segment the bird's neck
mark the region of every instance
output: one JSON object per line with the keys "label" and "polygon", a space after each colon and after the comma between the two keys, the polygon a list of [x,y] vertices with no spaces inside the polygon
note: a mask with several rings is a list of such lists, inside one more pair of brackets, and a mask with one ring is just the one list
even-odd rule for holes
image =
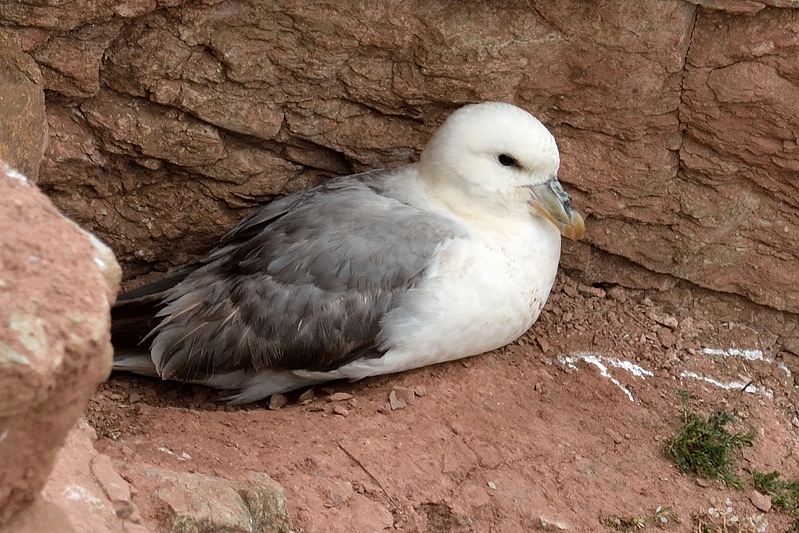
{"label": "bird's neck", "polygon": [[535,221],[529,212],[515,213],[500,202],[491,202],[486,198],[478,198],[470,193],[461,186],[456,187],[443,180],[430,180],[420,179],[420,186],[429,198],[439,206],[442,214],[456,216],[465,225],[479,229],[508,234],[515,232],[520,225],[528,225]]}

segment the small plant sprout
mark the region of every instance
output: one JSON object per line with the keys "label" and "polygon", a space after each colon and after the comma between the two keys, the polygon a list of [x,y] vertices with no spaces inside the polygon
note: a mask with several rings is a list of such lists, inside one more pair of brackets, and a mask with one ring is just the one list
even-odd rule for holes
{"label": "small plant sprout", "polygon": [[744,484],[734,473],[736,465],[735,455],[745,446],[750,446],[756,437],[753,430],[741,433],[731,433],[725,428],[735,418],[728,412],[718,412],[706,419],[701,415],[688,410],[688,394],[684,391],[679,391],[683,412],[683,427],[665,442],[664,453],[676,463],[678,469],[684,473],[693,473],[711,479],[721,479],[730,487],[742,489]]}
{"label": "small plant sprout", "polygon": [[780,478],[780,473],[776,471],[765,473],[753,470],[753,480],[755,488],[760,492],[771,497],[773,506],[799,517],[799,480],[788,482]]}

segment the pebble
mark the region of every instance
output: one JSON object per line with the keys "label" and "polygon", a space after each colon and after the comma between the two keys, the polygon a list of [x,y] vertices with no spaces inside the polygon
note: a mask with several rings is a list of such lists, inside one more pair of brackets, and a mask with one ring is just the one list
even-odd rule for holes
{"label": "pebble", "polygon": [[426,396],[427,392],[425,387],[422,385],[417,385],[414,389],[414,394],[415,392],[416,396],[422,397]]}
{"label": "pebble", "polygon": [[569,531],[573,528],[564,522],[556,521],[542,516],[534,520],[535,526],[533,526],[537,529],[545,531]]}
{"label": "pebble", "polygon": [[609,436],[610,436],[614,443],[619,444],[623,442],[624,438],[618,433],[610,428],[606,428],[605,433]]}
{"label": "pebble", "polygon": [[337,415],[344,417],[348,417],[349,411],[343,405],[337,404],[332,407],[332,412]]}
{"label": "pebble", "polygon": [[696,479],[697,486],[698,485],[704,488],[710,487],[712,485],[712,481],[706,478],[700,477]]}
{"label": "pebble", "polygon": [[305,405],[311,401],[315,398],[315,394],[313,389],[308,389],[301,394],[298,398],[298,404]]}
{"label": "pebble", "polygon": [[770,497],[762,494],[754,489],[750,495],[750,500],[753,505],[759,510],[763,512],[767,512],[771,509],[772,501]]}
{"label": "pebble", "polygon": [[663,347],[668,348],[674,347],[677,341],[677,337],[669,330],[664,328],[659,328],[657,331],[657,335],[658,339]]}
{"label": "pebble", "polygon": [[409,388],[401,387],[394,387],[392,391],[397,399],[403,402],[407,405],[414,405],[416,402],[416,396],[414,390]]}
{"label": "pebble", "polygon": [[671,316],[663,316],[657,321],[675,331],[679,326],[679,322],[675,317]]}
{"label": "pebble", "polygon": [[463,429],[463,428],[459,423],[455,422],[449,422],[447,425],[450,430],[456,435],[462,435],[464,430]]}
{"label": "pebble", "polygon": [[693,318],[689,317],[685,317],[679,324],[679,328],[683,335],[687,336],[691,336],[695,335],[697,329],[694,322]]}
{"label": "pebble", "polygon": [[397,396],[396,390],[392,390],[389,396],[389,404],[392,411],[402,409],[406,407],[406,402],[399,398]]}
{"label": "pebble", "polygon": [[543,338],[541,337],[537,337],[536,340],[541,348],[542,352],[547,353],[550,351],[550,346],[548,342]]}
{"label": "pebble", "polygon": [[286,396],[280,393],[276,393],[271,395],[269,400],[268,409],[273,410],[280,409],[284,407],[288,404],[288,400]]}
{"label": "pebble", "polygon": [[683,349],[690,351],[693,350],[692,356],[693,355],[695,355],[695,352],[700,349],[700,348],[699,344],[693,341],[687,340],[683,340]]}
{"label": "pebble", "polygon": [[606,292],[604,289],[597,287],[582,285],[578,285],[577,290],[582,294],[586,296],[599,298],[603,300],[606,296]]}
{"label": "pebble", "polygon": [[613,286],[607,292],[607,296],[611,299],[623,303],[627,301],[627,295],[626,290],[619,286]]}
{"label": "pebble", "polygon": [[327,397],[327,402],[334,402],[345,401],[353,398],[354,397],[350,394],[342,392],[336,392]]}

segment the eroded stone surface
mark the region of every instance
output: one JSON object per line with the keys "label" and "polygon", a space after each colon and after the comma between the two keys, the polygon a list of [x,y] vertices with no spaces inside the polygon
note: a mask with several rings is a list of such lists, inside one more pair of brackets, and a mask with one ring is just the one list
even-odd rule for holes
{"label": "eroded stone surface", "polygon": [[[614,287],[603,294],[586,290],[570,277],[561,274],[536,326],[516,343],[492,353],[409,372],[352,383],[328,384],[325,391],[352,394],[359,404],[344,418],[314,407],[293,402],[277,412],[266,410],[266,401],[252,406],[214,405],[218,393],[198,399],[178,383],[121,375],[105,384],[91,402],[92,422],[101,436],[103,451],[119,461],[120,472],[140,489],[135,498],[146,520],[156,523],[164,508],[143,501],[153,489],[129,474],[144,463],[171,470],[192,471],[243,480],[251,471],[267,472],[284,487],[295,529],[309,533],[346,533],[371,530],[366,519],[383,525],[387,510],[394,516],[394,530],[415,533],[475,531],[522,532],[547,531],[602,532],[601,516],[650,516],[661,506],[670,508],[683,524],[663,524],[664,531],[690,531],[691,517],[729,500],[741,522],[761,513],[750,502],[752,471],[779,471],[784,479],[799,479],[796,442],[799,357],[776,353],[778,339],[750,321],[762,318],[739,298],[731,299],[727,311],[712,302],[720,296],[697,288],[660,293]],[[738,425],[755,429],[756,441],[739,460],[736,472],[750,489],[738,491],[717,482],[699,486],[693,476],[681,475],[663,453],[664,441],[681,428],[683,413],[679,390],[688,391],[691,410],[706,416],[719,411],[735,409]],[[380,415],[392,388],[417,388],[422,384],[427,394],[415,406]],[[768,514],[769,531],[786,531],[794,519],[774,510]],[[657,334],[666,328],[677,337],[675,346],[664,346]],[[683,291],[695,299],[675,303],[657,298],[684,297]],[[185,451],[192,459],[180,460]]]}
{"label": "eroded stone surface", "polygon": [[0,34],[0,105],[0,123],[4,132],[0,136],[0,158],[8,162],[31,180],[36,181],[47,138],[44,87],[41,73],[34,60],[26,54],[16,45],[8,41]]}
{"label": "eroded stone surface", "polygon": [[108,456],[99,454],[94,448],[95,434],[85,421],[80,420],[76,427],[70,432],[63,447],[59,453],[52,472],[42,492],[44,499],[59,507],[65,514],[65,523],[69,524],[74,530],[83,533],[122,533],[126,531],[126,521],[135,528],[146,531],[135,505],[132,501],[130,485],[114,469]]}
{"label": "eroded stone surface", "polygon": [[43,486],[66,435],[83,409],[98,383],[106,378],[110,370],[112,351],[109,332],[110,304],[115,297],[121,272],[109,249],[63,217],[42,194],[19,173],[0,161],[0,320],[0,490],[0,525],[33,501]]}
{"label": "eroded stone surface", "polygon": [[673,273],[706,287],[744,295],[756,302],[795,312],[799,309],[797,270],[788,267],[799,259],[798,237],[799,182],[795,179],[799,166],[799,147],[796,136],[799,125],[799,72],[795,61],[799,30],[799,11],[768,9],[751,18],[730,16],[722,13],[703,13],[698,17],[684,82],[685,92],[681,118],[686,130],[681,156],[684,172],[678,181],[684,191],[679,200],[682,219],[674,228],[685,246],[674,253]]}
{"label": "eroded stone surface", "polygon": [[161,528],[172,533],[209,533],[220,531],[235,533],[290,533],[292,529],[282,488],[266,474],[250,473],[248,481],[236,482],[197,473],[177,472],[154,468],[146,468],[130,473],[140,491],[147,490],[147,497],[159,505],[167,507],[167,516]]}

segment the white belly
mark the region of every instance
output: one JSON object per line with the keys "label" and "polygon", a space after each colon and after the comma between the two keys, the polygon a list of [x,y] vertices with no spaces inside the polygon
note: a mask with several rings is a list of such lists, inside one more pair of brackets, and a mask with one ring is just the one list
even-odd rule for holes
{"label": "white belly", "polygon": [[380,348],[387,350],[383,357],[354,361],[333,372],[337,377],[357,379],[372,375],[391,373],[470,356],[495,349],[511,342],[524,333],[536,320],[548,296],[556,275],[560,253],[560,235],[551,224],[536,226],[528,223],[505,227],[501,233],[493,229],[475,230],[472,239],[452,241],[441,251],[437,267],[425,281],[402,296],[397,307],[385,316],[381,322],[382,330],[378,338]]}

